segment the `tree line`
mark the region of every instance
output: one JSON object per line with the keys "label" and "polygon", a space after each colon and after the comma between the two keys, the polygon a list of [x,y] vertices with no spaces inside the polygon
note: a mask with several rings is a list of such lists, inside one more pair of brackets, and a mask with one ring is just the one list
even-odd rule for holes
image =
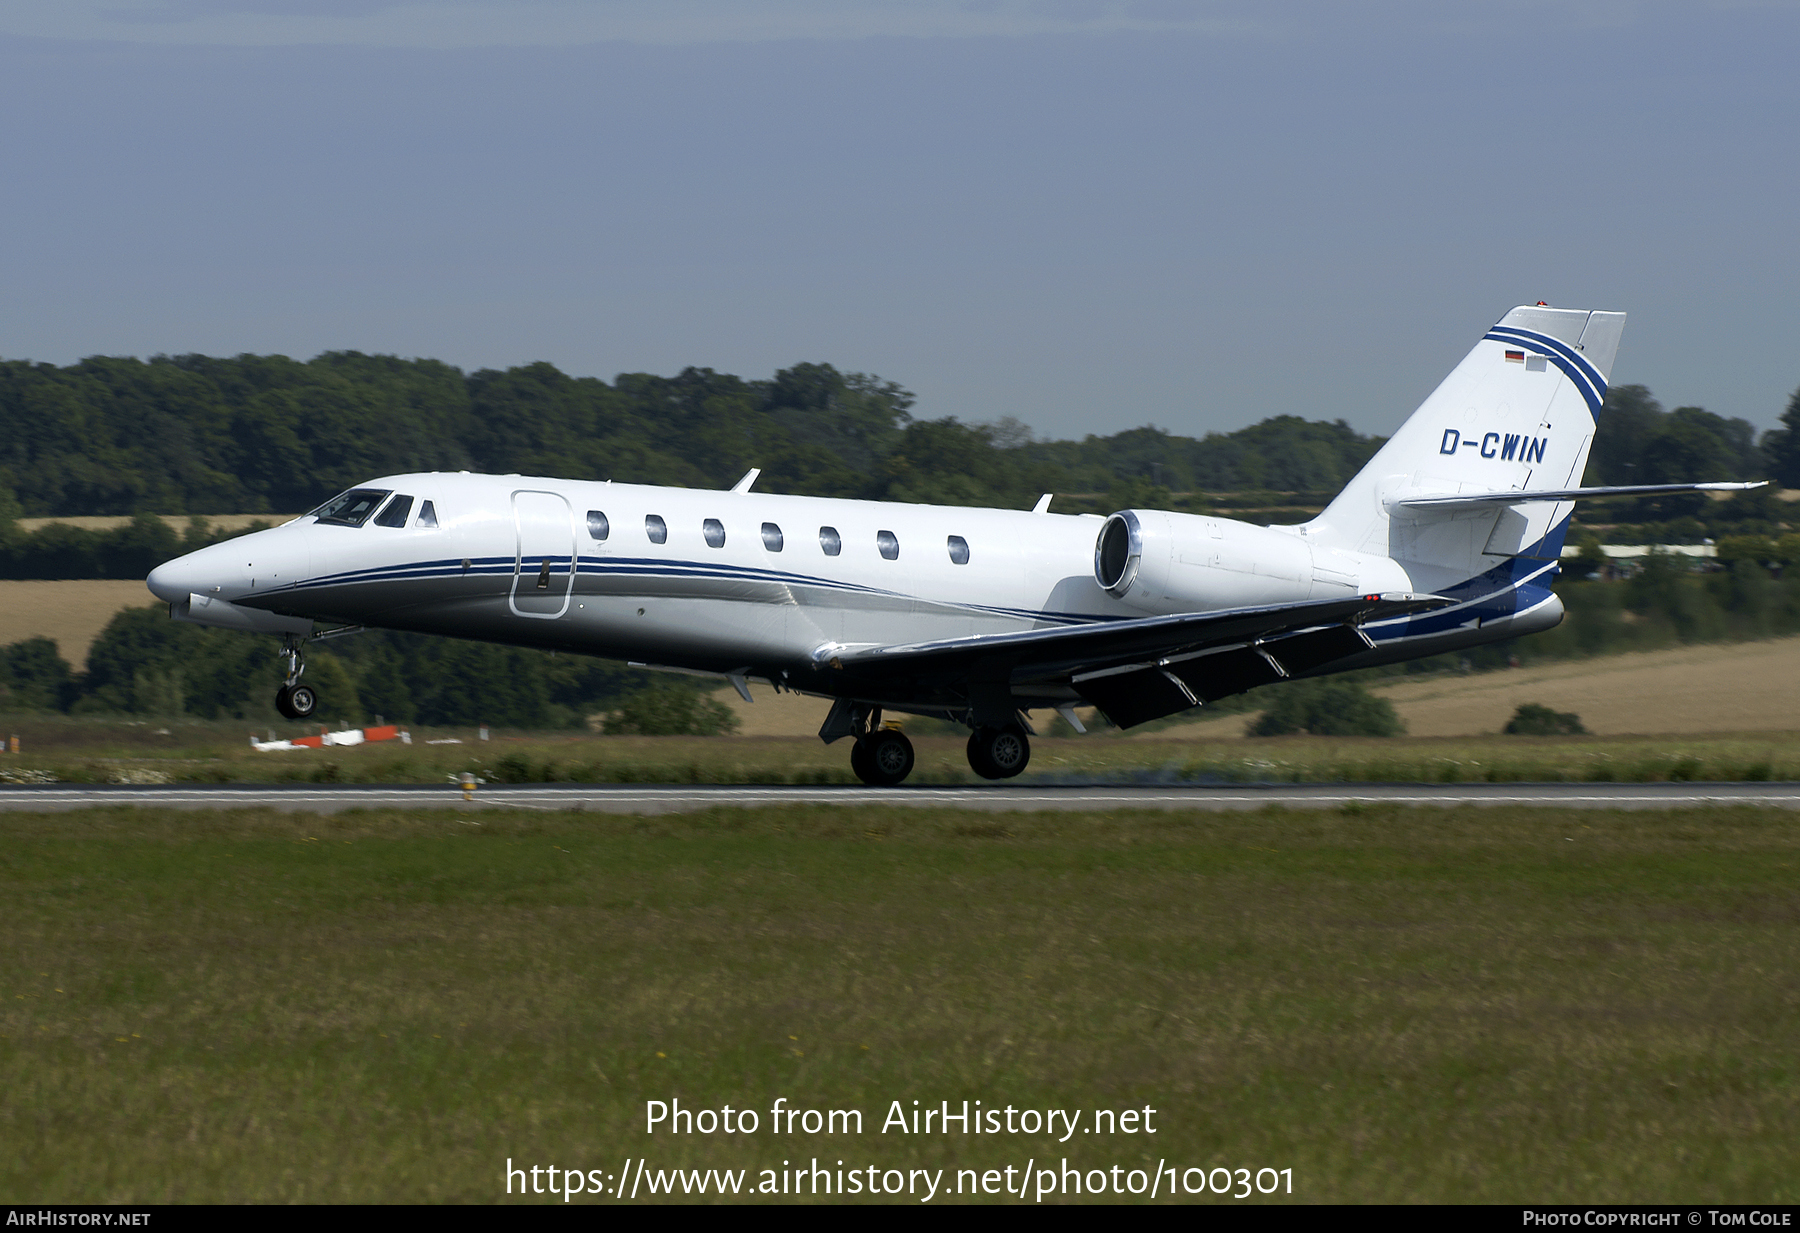
{"label": "tree line", "polygon": [[[334,351],[301,363],[281,356],[92,358],[70,366],[0,361],[0,517],[154,514],[298,513],[374,475],[415,470],[470,470],[697,487],[726,487],[754,465],[766,491],[936,503],[1027,504],[1044,491],[1100,495],[1142,481],[1175,491],[1326,491],[1345,482],[1381,443],[1345,425],[1282,416],[1236,432],[1188,438],[1150,426],[1068,442],[1039,440],[1016,420],[984,425],[913,417],[914,395],[894,382],[821,364],[800,364],[760,381],[693,367],[673,377],[624,373],[612,381],[568,376],[546,362],[467,374],[439,362]],[[1108,407],[1099,416],[1116,423],[1120,409]]]}

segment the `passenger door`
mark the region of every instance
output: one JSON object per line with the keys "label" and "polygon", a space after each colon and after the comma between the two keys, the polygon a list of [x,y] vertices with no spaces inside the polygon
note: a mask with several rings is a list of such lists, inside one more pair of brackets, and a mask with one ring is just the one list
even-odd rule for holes
{"label": "passenger door", "polygon": [[567,612],[571,599],[575,546],[575,532],[569,504],[561,494],[538,491],[515,491],[512,498],[516,532],[515,570],[509,600],[510,610],[517,616],[542,619],[557,619]]}

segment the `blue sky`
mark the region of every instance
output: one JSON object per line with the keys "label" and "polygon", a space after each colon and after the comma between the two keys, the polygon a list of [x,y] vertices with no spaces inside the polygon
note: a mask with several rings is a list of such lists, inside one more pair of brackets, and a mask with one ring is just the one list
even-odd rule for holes
{"label": "blue sky", "polygon": [[89,354],[369,351],[438,357],[469,369],[543,360],[588,376],[706,366],[755,377],[806,359],[880,374],[916,391],[919,414],[981,421],[1014,415],[1048,436],[1106,433],[1149,422],[1197,434],[1288,412],[1389,432],[1508,306],[1538,300],[1631,313],[1614,379],[1769,427],[1799,383],[1800,7],[1792,4],[1237,4],[999,0],[989,3],[665,0],[658,3],[385,3],[360,0],[120,0],[0,3],[0,355],[65,363]]}

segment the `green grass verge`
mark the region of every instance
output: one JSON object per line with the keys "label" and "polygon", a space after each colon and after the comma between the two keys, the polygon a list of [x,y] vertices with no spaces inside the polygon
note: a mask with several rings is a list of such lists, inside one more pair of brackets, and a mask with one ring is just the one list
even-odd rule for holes
{"label": "green grass verge", "polygon": [[[605,737],[559,733],[497,733],[491,742],[427,746],[434,733],[420,730],[411,746],[394,743],[261,754],[248,747],[243,725],[188,722],[168,726],[40,717],[0,723],[0,737],[20,732],[24,752],[0,757],[0,783],[36,778],[67,782],[274,782],[443,783],[468,769],[490,782],[853,784],[847,741],[828,746],[811,737]],[[1093,736],[1035,739],[1027,778],[1051,782],[1547,782],[1760,781],[1800,779],[1800,731],[1669,736],[1345,738],[1305,736],[1258,739]],[[963,738],[927,735],[915,738],[918,760],[911,783],[980,783],[968,767]]]}
{"label": "green grass verge", "polygon": [[[1066,1159],[1082,1168],[1291,1167],[1295,1200],[1796,1202],[1800,1113],[1800,837],[1790,813],[1747,809],[1670,812],[1355,809],[1332,813],[1007,815],[899,810],[779,809],[632,820],[569,814],[98,812],[0,815],[0,1199],[13,1202],[502,1201],[504,1161],[617,1173],[621,1164],[758,1170],[816,1158],[853,1167],[992,1169]],[[891,1100],[1043,1109],[1156,1108],[1157,1135],[882,1135]],[[645,1135],[645,1101],[678,1098],[689,1107],[763,1110],[754,1135]],[[863,1135],[771,1135],[766,1112],[778,1096],[802,1108],[862,1110]]]}

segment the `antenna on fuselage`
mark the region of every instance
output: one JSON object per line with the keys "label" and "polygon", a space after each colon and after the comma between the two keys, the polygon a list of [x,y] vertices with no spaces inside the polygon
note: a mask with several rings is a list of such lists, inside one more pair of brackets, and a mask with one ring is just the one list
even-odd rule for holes
{"label": "antenna on fuselage", "polygon": [[1035,514],[1042,514],[1047,513],[1054,494],[1050,493],[1045,493],[1040,498],[1033,508],[1031,512]]}
{"label": "antenna on fuselage", "polygon": [[734,493],[748,492],[761,473],[760,468],[752,468],[729,490]]}

